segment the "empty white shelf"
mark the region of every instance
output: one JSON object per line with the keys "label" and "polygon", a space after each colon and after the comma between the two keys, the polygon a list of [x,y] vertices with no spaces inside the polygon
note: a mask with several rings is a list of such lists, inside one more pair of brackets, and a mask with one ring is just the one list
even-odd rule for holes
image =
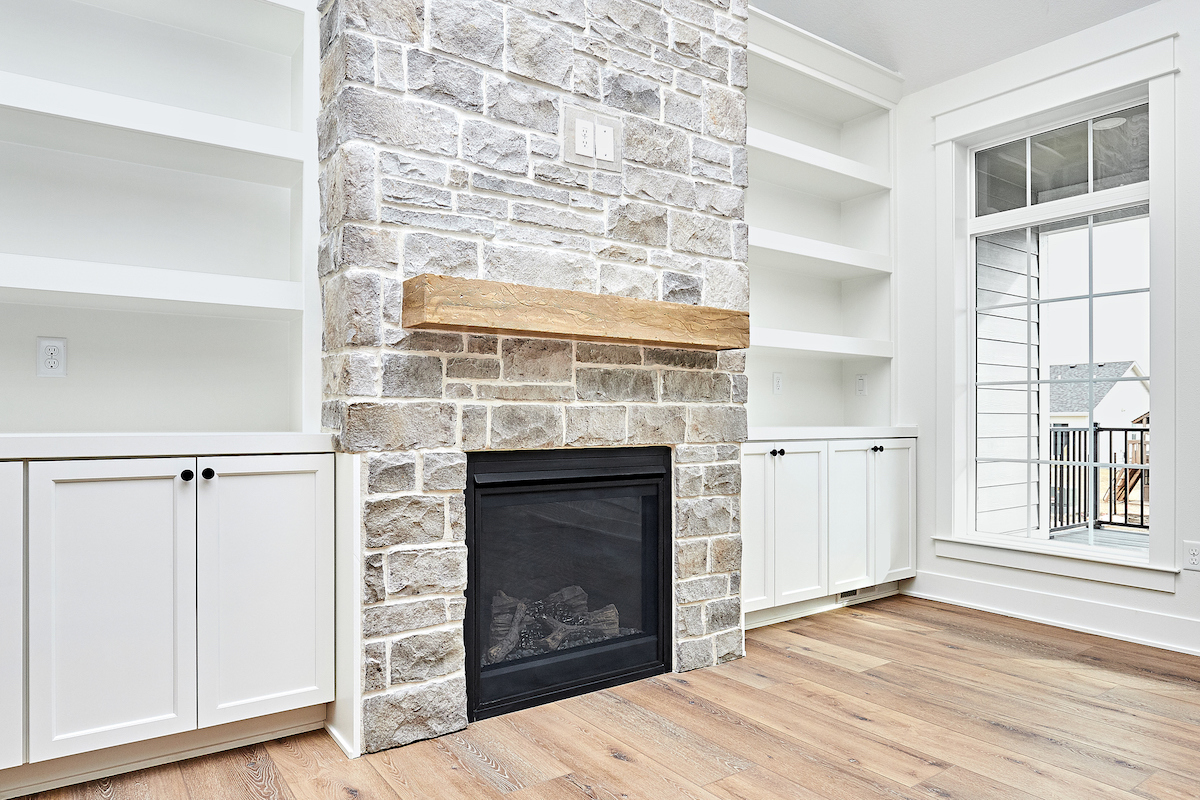
{"label": "empty white shelf", "polygon": [[749,163],[752,180],[762,180],[840,202],[890,189],[890,176],[884,171],[850,159],[755,128],[749,128],[747,132],[747,146],[750,151]]}
{"label": "empty white shelf", "polygon": [[887,255],[853,248],[751,225],[749,231],[750,260],[752,266],[784,270],[815,277],[842,280],[872,275],[890,274],[892,270],[891,259]]}
{"label": "empty white shelf", "polygon": [[756,347],[846,357],[869,357],[892,358],[894,351],[893,344],[889,341],[780,329],[751,326],[750,339],[751,347]]}
{"label": "empty white shelf", "polygon": [[[137,99],[8,72],[0,72],[0,106],[57,118],[68,118],[94,124],[288,160],[302,163],[309,150],[304,134],[294,131]],[[54,119],[44,119],[47,126],[55,125]]]}
{"label": "empty white shelf", "polygon": [[889,109],[888,103],[846,83],[822,74],[787,57],[752,42],[748,46],[749,69],[753,79],[746,92],[748,98],[774,104],[803,115],[837,125]]}
{"label": "empty white shelf", "polygon": [[0,253],[0,301],[116,308],[134,308],[142,310],[178,310],[182,307],[204,306],[234,316],[285,316],[304,309],[304,292],[301,282],[263,279],[179,270],[120,265]]}

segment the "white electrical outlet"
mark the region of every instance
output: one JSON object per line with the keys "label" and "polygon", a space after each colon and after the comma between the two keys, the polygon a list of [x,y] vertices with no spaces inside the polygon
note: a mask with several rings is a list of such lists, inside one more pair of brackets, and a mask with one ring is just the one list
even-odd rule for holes
{"label": "white electrical outlet", "polygon": [[857,374],[855,381],[855,390],[856,396],[867,396],[868,394],[865,374]]}
{"label": "white electrical outlet", "polygon": [[595,153],[595,126],[593,122],[577,118],[575,132],[575,154],[586,157],[594,157]]}
{"label": "white electrical outlet", "polygon": [[65,377],[67,373],[67,340],[63,338],[37,337],[37,352],[36,375],[40,377]]}
{"label": "white electrical outlet", "polygon": [[1183,569],[1187,570],[1200,571],[1200,541],[1183,541],[1184,555]]}
{"label": "white electrical outlet", "polygon": [[597,123],[596,128],[596,159],[606,161],[614,161],[614,131],[611,126]]}
{"label": "white electrical outlet", "polygon": [[773,394],[783,394],[783,372],[774,372],[772,375],[772,380]]}

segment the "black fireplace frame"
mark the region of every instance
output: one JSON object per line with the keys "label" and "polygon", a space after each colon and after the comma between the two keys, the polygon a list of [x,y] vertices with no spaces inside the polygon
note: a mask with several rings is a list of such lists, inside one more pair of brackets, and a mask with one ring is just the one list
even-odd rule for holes
{"label": "black fireplace frame", "polygon": [[[671,581],[673,559],[672,494],[672,454],[669,446],[541,451],[488,451],[469,453],[466,491],[466,543],[468,550],[468,575],[467,604],[464,626],[469,721],[475,721],[668,672],[673,639],[671,607],[673,592]],[[484,704],[480,703],[481,659],[478,624],[479,612],[478,603],[485,600],[474,592],[481,573],[480,550],[475,543],[480,502],[488,489],[539,491],[537,490],[628,486],[653,484],[657,486],[659,534],[656,551],[658,580],[657,603],[658,638],[654,659],[631,669],[596,675],[548,690],[536,691]]]}

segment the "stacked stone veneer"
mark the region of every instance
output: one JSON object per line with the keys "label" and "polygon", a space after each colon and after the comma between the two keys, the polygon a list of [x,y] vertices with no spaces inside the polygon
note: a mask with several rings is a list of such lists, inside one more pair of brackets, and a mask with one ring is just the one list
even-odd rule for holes
{"label": "stacked stone veneer", "polygon": [[[462,629],[466,567],[464,498],[466,451],[670,444],[675,456],[674,668],[693,669],[741,656],[739,448],[746,434],[744,354],[405,330],[400,327],[402,280],[425,272],[747,310],[747,229],[743,223],[746,57],[746,0],[328,0],[322,5],[321,274],[324,309],[324,422],[345,452],[362,453],[363,586],[362,593],[364,748],[371,752],[458,729],[467,724]],[[564,160],[564,117],[570,107],[620,119],[619,163],[582,168]]]}

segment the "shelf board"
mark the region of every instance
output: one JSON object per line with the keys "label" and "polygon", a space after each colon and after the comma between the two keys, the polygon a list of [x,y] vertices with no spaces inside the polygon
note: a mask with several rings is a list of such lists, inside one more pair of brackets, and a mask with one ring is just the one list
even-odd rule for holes
{"label": "shelf board", "polygon": [[762,267],[827,279],[843,280],[873,275],[886,275],[892,272],[891,258],[887,255],[843,246],[751,225],[749,229],[750,268]]}
{"label": "shelf board", "polygon": [[166,312],[203,313],[260,318],[292,317],[304,310],[304,291],[301,282],[263,279],[179,270],[120,265],[0,253],[0,302],[9,302]]}
{"label": "shelf board", "polygon": [[868,357],[891,358],[894,352],[893,344],[889,341],[780,329],[751,326],[750,331],[750,344],[752,348],[760,348],[781,350],[839,357]]}
{"label": "shelf board", "polygon": [[749,313],[741,311],[531,286],[494,281],[425,274],[404,281],[402,323],[404,328],[596,341],[711,350],[744,349],[749,343]]}
{"label": "shelf board", "polygon": [[747,130],[747,147],[750,151],[749,166],[752,180],[761,180],[840,202],[891,189],[890,176],[884,171],[754,127]]}
{"label": "shelf board", "polygon": [[[108,93],[8,72],[0,72],[0,107],[42,115],[132,131],[155,136],[302,163],[310,149],[303,133]],[[4,138],[10,138],[6,123]]]}
{"label": "shelf board", "polygon": [[881,99],[873,98],[848,84],[823,76],[793,60],[751,42],[748,46],[748,66],[750,79],[746,94],[748,99],[772,104],[813,119],[837,126],[868,115],[887,112],[889,106]]}

